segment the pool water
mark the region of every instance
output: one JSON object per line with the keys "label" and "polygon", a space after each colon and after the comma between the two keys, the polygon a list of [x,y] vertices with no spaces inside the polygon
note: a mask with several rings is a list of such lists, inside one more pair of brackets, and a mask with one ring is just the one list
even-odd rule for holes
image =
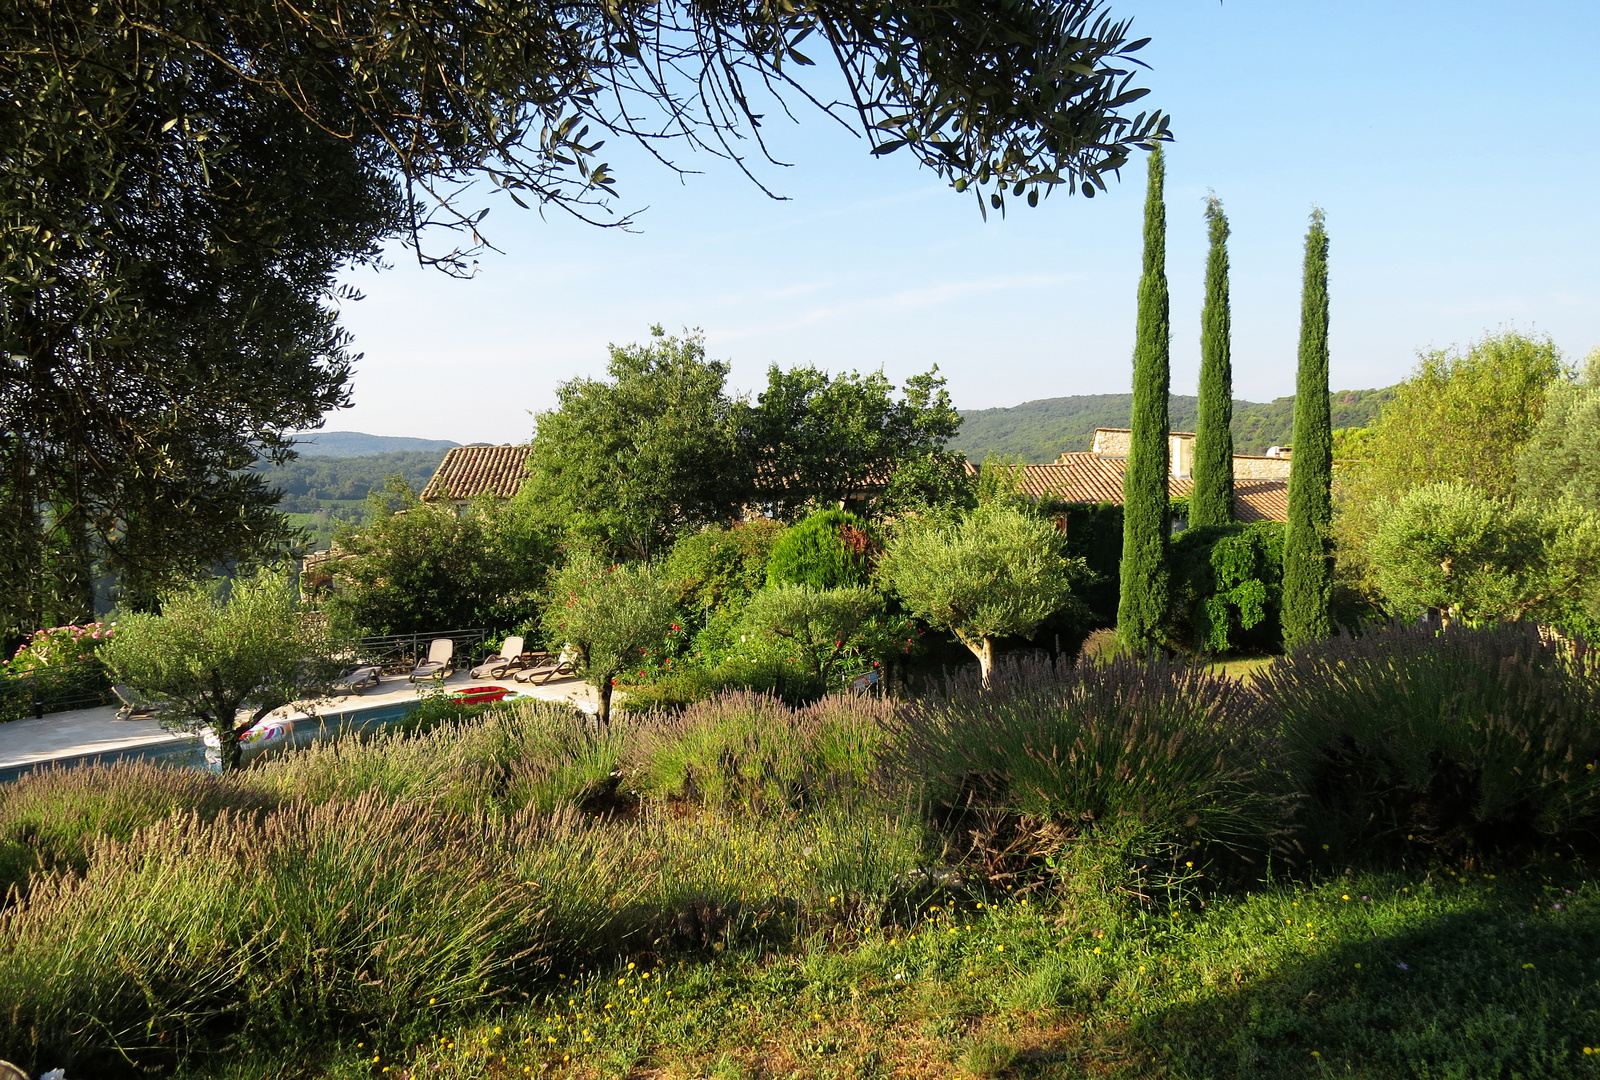
{"label": "pool water", "polygon": [[[130,746],[84,754],[0,767],[0,783],[8,783],[40,768],[103,764],[119,761],[143,761],[171,767],[219,771],[214,751],[209,752],[196,734],[191,737]],[[301,746],[323,739],[387,727],[414,714],[420,707],[421,701],[411,700],[348,710],[294,721],[287,747]]]}

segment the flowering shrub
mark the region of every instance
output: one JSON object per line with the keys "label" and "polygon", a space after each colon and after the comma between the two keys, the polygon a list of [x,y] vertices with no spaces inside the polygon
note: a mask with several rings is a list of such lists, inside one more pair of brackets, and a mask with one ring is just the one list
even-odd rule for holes
{"label": "flowering shrub", "polygon": [[45,668],[55,669],[81,666],[95,661],[98,647],[111,638],[114,632],[114,624],[96,622],[84,625],[71,625],[38,630],[11,660],[0,666],[6,674],[15,674]]}

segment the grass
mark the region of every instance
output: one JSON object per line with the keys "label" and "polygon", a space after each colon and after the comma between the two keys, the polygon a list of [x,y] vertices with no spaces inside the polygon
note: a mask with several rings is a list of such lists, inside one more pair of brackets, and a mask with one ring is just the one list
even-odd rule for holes
{"label": "grass", "polygon": [[[1006,901],[939,913],[900,933],[844,924],[816,930],[787,949],[736,947],[712,959],[621,959],[599,967],[558,973],[556,989],[466,1024],[440,1024],[404,1045],[351,1040],[335,1048],[314,1074],[337,1080],[378,1075],[402,1078],[797,1076],[1242,1077],[1600,1077],[1600,908],[1588,873],[1552,863],[1513,874],[1438,870],[1411,874],[1353,873],[1313,885],[1284,885],[1238,896],[1211,896],[1189,908],[1163,913],[1064,912],[1058,905]],[[261,1078],[289,1075],[278,1062],[253,1068],[234,1063],[214,1076]]]}
{"label": "grass", "polygon": [[1253,684],[1256,677],[1270,668],[1279,657],[1273,656],[1232,656],[1225,659],[1215,661],[1209,665],[1208,670],[1234,680]]}

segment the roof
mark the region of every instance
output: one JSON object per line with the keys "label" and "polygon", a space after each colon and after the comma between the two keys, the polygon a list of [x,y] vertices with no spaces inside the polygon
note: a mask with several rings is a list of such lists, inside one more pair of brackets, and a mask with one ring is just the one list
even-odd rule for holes
{"label": "roof", "polygon": [[[1084,504],[1105,502],[1121,504],[1123,500],[1122,481],[1126,463],[1125,459],[1084,452],[1062,454],[1056,463],[1022,465],[1021,493],[1035,500],[1047,499]],[[1236,480],[1234,514],[1236,521],[1287,520],[1287,482],[1282,480]],[[1188,496],[1193,488],[1192,479],[1168,476],[1169,496],[1174,498]],[[966,469],[973,474],[978,470],[969,462]]]}
{"label": "roof", "polygon": [[467,446],[450,449],[419,497],[425,502],[445,501],[454,502],[469,501],[485,494],[507,499],[515,495],[527,477],[527,459],[531,448],[527,446]]}

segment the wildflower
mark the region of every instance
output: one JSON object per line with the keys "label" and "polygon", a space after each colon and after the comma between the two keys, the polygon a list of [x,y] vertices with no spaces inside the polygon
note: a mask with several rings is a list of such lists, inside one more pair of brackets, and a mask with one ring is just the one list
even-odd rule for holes
{"label": "wildflower", "polygon": [[1522,966],[1523,970],[1536,970],[1534,963],[1524,963]]}
{"label": "wildflower", "polygon": [[1410,969],[1409,965],[1403,962],[1401,962],[1396,965],[1399,970],[1404,971],[1409,971]]}
{"label": "wildflower", "polygon": [[1341,898],[1345,901],[1350,901],[1351,898],[1349,894],[1343,894]]}

